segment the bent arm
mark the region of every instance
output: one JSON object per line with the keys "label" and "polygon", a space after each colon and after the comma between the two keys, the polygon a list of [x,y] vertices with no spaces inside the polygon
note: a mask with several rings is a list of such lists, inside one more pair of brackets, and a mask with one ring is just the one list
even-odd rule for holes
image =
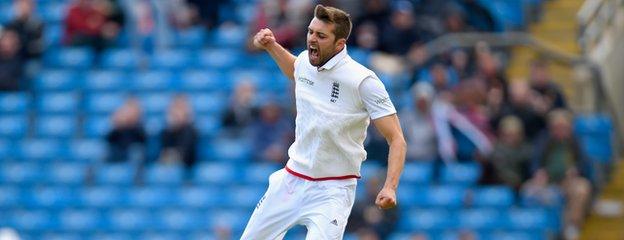
{"label": "bent arm", "polygon": [[257,47],[266,50],[271,56],[278,65],[283,74],[290,79],[294,81],[294,65],[296,58],[295,56],[277,42],[271,30],[267,28],[263,28],[254,37],[253,44]]}
{"label": "bent arm", "polygon": [[396,191],[398,187],[400,176],[403,170],[406,152],[406,144],[400,125],[399,120],[396,114],[390,115],[373,120],[374,125],[385,138],[389,145],[388,166],[386,180],[383,188],[389,188]]}

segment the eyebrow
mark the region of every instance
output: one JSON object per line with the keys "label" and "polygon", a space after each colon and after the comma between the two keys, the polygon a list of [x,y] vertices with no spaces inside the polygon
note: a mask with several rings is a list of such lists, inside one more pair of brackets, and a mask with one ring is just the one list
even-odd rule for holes
{"label": "eyebrow", "polygon": [[322,35],[327,36],[328,34],[324,32],[319,31],[315,31],[315,30],[309,27],[308,26],[308,31],[316,32],[320,35]]}

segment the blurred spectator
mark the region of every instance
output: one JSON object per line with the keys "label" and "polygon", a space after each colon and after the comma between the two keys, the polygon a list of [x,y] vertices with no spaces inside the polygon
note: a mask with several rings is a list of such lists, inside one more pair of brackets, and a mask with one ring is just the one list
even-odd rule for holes
{"label": "blurred spectator", "polygon": [[[493,174],[491,183],[498,184],[504,184],[518,190],[520,189],[521,185],[527,178],[528,167],[532,156],[533,151],[531,145],[524,140],[524,130],[521,120],[513,116],[506,116],[500,123],[498,134],[499,139],[495,145],[492,154],[490,155],[486,164],[490,166]],[[483,169],[489,169],[487,167]]]}
{"label": "blurred spectator", "polygon": [[547,62],[543,60],[537,60],[531,63],[530,74],[530,82],[531,88],[539,94],[538,96],[544,101],[546,110],[551,110],[557,108],[565,108],[567,107],[565,99],[560,87],[555,83],[552,80],[549,70],[549,66]]}
{"label": "blurred spectator", "polygon": [[7,29],[1,33],[0,38],[0,91],[15,91],[19,90],[22,83],[24,60],[19,56],[20,43],[18,34],[13,30]]}
{"label": "blurred spectator", "polygon": [[589,172],[591,172],[591,166],[587,163],[581,147],[572,130],[572,115],[569,111],[559,109],[551,112],[548,119],[548,132],[538,143],[535,162],[540,169],[544,169],[552,183],[558,184],[562,190],[566,200],[566,208],[564,214],[565,231],[573,236],[577,235],[589,203],[592,189],[591,184],[588,180]]}
{"label": "blurred spectator", "polygon": [[455,79],[464,79],[468,77],[471,73],[470,69],[470,61],[468,53],[464,50],[460,49],[456,49],[451,52],[450,63],[451,61],[451,66],[450,70],[454,76]]}
{"label": "blurred spectator", "polygon": [[256,89],[254,84],[250,81],[243,80],[237,83],[228,106],[222,120],[222,125],[229,131],[234,134],[238,134],[237,131],[243,131],[257,118],[258,112],[256,105]]}
{"label": "blurred spectator", "polygon": [[350,44],[354,44],[359,47],[373,51],[379,49],[380,41],[380,33],[387,22],[390,15],[389,3],[385,0],[367,0],[363,5],[363,14],[354,21],[353,37],[349,39]]}
{"label": "blurred spectator", "polygon": [[189,169],[193,167],[196,162],[198,135],[197,131],[193,125],[192,111],[187,100],[184,96],[177,96],[170,105],[167,114],[167,127],[161,132],[161,144],[160,161],[168,163],[177,163],[182,162]]}
{"label": "blurred spectator", "polygon": [[409,51],[420,43],[424,41],[423,33],[421,29],[416,25],[413,10],[413,5],[408,1],[399,1],[395,3],[393,12],[391,13],[389,22],[381,29],[380,50],[391,54],[402,55]]}
{"label": "blurred spectator", "polygon": [[113,127],[110,132],[106,135],[106,139],[109,145],[109,161],[112,162],[130,161],[137,162],[142,162],[145,160],[146,152],[145,148],[146,144],[146,133],[142,124],[141,114],[141,108],[137,99],[133,98],[130,98],[115,112],[112,118],[112,123]]}
{"label": "blurred spectator", "polygon": [[491,13],[486,9],[483,6],[479,1],[475,0],[459,0],[459,4],[464,10],[467,14],[467,23],[473,28],[477,31],[496,31],[496,24],[494,19]]}
{"label": "blurred spectator", "polygon": [[482,132],[491,139],[493,139],[494,135],[489,125],[489,118],[485,106],[484,106],[486,94],[486,88],[483,82],[476,78],[475,78],[462,81],[455,90],[455,105],[459,112],[465,116],[468,120]]}
{"label": "blurred spectator", "polygon": [[437,158],[437,146],[435,129],[432,117],[431,116],[431,107],[435,92],[432,86],[426,83],[418,83],[412,88],[413,104],[409,104],[409,109],[404,109],[400,115],[401,124],[403,128],[406,140],[408,145],[406,157],[409,160],[432,160]]}
{"label": "blurred spectator", "polygon": [[210,30],[217,27],[221,23],[220,18],[221,16],[219,12],[222,7],[228,5],[231,0],[211,0],[210,4],[206,4],[206,0],[187,0],[192,10],[190,11],[196,11],[200,19],[200,22]]}
{"label": "blurred spectator", "polygon": [[346,231],[366,236],[370,239],[388,239],[398,222],[399,216],[399,212],[398,208],[383,210],[378,207],[374,204],[378,192],[381,188],[383,184],[380,177],[372,177],[366,180],[365,190],[366,194],[365,198],[358,198],[355,202],[347,224]]}
{"label": "blurred spectator", "polygon": [[[261,29],[267,27],[271,29],[275,36],[275,39],[283,46],[290,49],[303,42],[301,40],[302,34],[305,30],[308,23],[303,20],[308,18],[302,17],[309,15],[309,10],[312,9],[312,1],[308,0],[264,0],[258,1],[258,5],[255,19],[251,23],[250,29],[251,33],[256,33]],[[254,49],[250,43],[249,49]]]}
{"label": "blurred spectator", "polygon": [[16,14],[14,19],[6,25],[6,29],[10,29],[15,31],[19,37],[21,47],[19,52],[22,59],[27,60],[40,57],[44,50],[43,31],[44,26],[43,22],[35,17],[33,13],[34,11],[34,4],[32,0],[15,0],[13,6]]}
{"label": "blurred spectator", "polygon": [[76,0],[69,8],[65,21],[65,30],[64,43],[69,45],[80,46],[88,46],[93,47],[96,51],[100,51],[109,45],[113,44],[120,32],[121,26],[119,24],[124,21],[120,11],[109,0]]}
{"label": "blurred spectator", "polygon": [[556,185],[550,183],[548,175],[546,171],[541,169],[536,172],[532,178],[522,185],[522,188],[520,193],[523,206],[530,207],[558,207],[561,203],[561,195],[559,189]]}
{"label": "blurred spectator", "polygon": [[[522,122],[524,127],[525,135],[529,141],[534,141],[538,135],[545,127],[545,110],[542,103],[538,98],[534,97],[535,93],[533,93],[526,82],[521,80],[517,80],[509,85],[510,100],[509,104],[503,105],[498,112],[492,112],[491,125],[494,126],[498,126],[501,119],[506,116],[511,115],[518,117]],[[502,97],[499,101],[502,102]]]}
{"label": "blurred spectator", "polygon": [[256,159],[266,161],[283,164],[287,159],[287,152],[288,148],[294,139],[294,134],[290,121],[283,116],[281,107],[274,100],[267,100],[261,107],[259,111],[259,120],[253,123],[252,127],[254,152],[256,155]]}

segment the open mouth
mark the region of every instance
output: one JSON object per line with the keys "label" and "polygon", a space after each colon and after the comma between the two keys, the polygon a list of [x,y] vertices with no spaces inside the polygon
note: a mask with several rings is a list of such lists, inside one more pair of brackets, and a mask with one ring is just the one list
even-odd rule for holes
{"label": "open mouth", "polygon": [[319,56],[319,51],[317,46],[310,45],[308,48],[309,55],[311,60],[316,61],[318,60]]}

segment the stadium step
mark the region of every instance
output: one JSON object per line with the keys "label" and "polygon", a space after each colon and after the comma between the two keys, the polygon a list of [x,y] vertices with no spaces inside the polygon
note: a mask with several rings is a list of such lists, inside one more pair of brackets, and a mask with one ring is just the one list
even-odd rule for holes
{"label": "stadium step", "polygon": [[[542,41],[549,46],[564,52],[576,54],[580,53],[580,48],[577,41],[577,33],[578,27],[576,19],[576,15],[584,0],[553,0],[544,2],[544,14],[539,22],[535,23],[528,27],[528,31],[536,38]],[[506,73],[510,79],[525,79],[529,76],[530,62],[540,57],[539,53],[532,49],[524,46],[519,46],[512,50],[513,55]],[[574,95],[573,82],[573,70],[571,66],[553,62],[550,68],[553,80],[562,86],[564,93],[568,99],[573,100]]]}
{"label": "stadium step", "polygon": [[611,181],[604,189],[601,196],[600,195],[599,200],[607,200],[620,206],[620,213],[618,214],[608,215],[600,214],[596,211],[592,212],[587,220],[582,232],[581,239],[620,240],[624,234],[624,215],[622,207],[624,206],[624,162],[620,161],[616,166],[613,173]]}

